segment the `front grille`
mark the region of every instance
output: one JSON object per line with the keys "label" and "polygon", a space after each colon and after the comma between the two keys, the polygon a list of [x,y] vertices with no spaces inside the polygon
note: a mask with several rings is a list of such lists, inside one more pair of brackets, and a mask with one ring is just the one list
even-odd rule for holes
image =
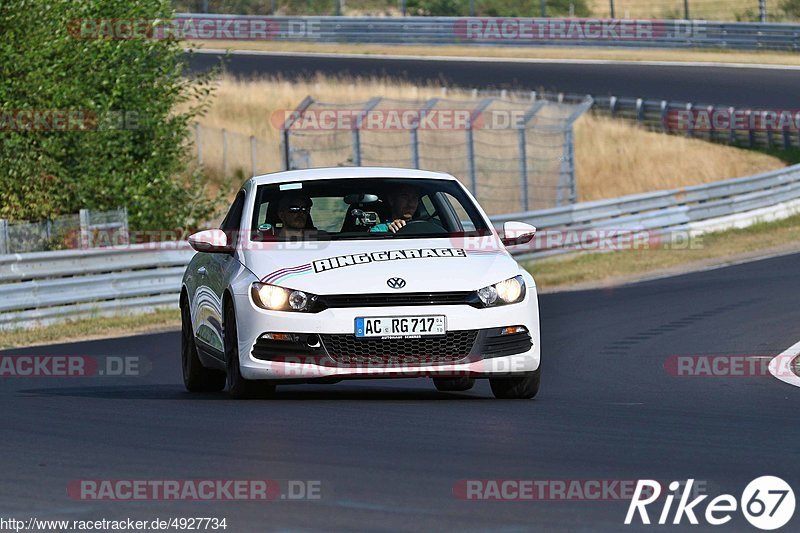
{"label": "front grille", "polygon": [[523,353],[529,351],[533,344],[530,335],[527,333],[518,333],[507,335],[490,335],[485,338],[479,354],[487,358],[504,356]]}
{"label": "front grille", "polygon": [[475,305],[477,301],[476,293],[472,291],[456,292],[416,293],[349,294],[325,295],[319,296],[316,302],[316,309],[335,308],[370,307],[397,306],[444,305]]}
{"label": "front grille", "polygon": [[330,358],[342,365],[365,365],[384,366],[451,363],[464,359],[470,355],[478,333],[475,329],[464,331],[452,331],[441,337],[424,337],[412,339],[360,339],[348,334],[334,334],[320,335],[323,344]]}

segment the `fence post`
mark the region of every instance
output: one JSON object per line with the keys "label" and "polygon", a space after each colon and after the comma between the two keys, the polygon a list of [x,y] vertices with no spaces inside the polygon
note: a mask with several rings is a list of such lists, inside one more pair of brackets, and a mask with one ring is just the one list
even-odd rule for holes
{"label": "fence post", "polygon": [[767,11],[766,0],[759,0],[758,4],[759,6],[759,18],[760,22],[764,23],[767,22]]}
{"label": "fence post", "polygon": [[470,17],[474,17],[476,13],[475,6],[475,0],[470,0],[469,3],[469,15]]}
{"label": "fence post", "polygon": [[223,127],[222,131],[223,157],[223,177],[228,177],[228,146],[227,131]]}
{"label": "fence post", "polygon": [[529,210],[529,198],[527,167],[526,146],[526,132],[524,124],[522,124],[518,131],[520,177],[521,209],[524,212]]}
{"label": "fence post", "polygon": [[685,20],[690,20],[689,7],[689,0],[684,0],[684,16]]}
{"label": "fence post", "polygon": [[250,135],[250,144],[251,166],[251,176],[256,176],[256,158],[257,142],[255,136]]}
{"label": "fence post", "polygon": [[693,132],[693,119],[692,115],[693,103],[686,103],[685,107],[688,114],[689,120],[687,126],[687,137],[693,137],[694,133]]}
{"label": "fence post", "polygon": [[615,18],[615,9],[614,0],[610,0],[610,18],[613,19]]}
{"label": "fence post", "polygon": [[547,15],[546,0],[541,0],[540,5],[541,3],[541,15],[543,18],[548,16]]}
{"label": "fence post", "polygon": [[616,113],[617,104],[618,100],[617,97],[612,95],[609,99],[609,104],[610,114],[612,118],[614,118]]}
{"label": "fence post", "polygon": [[195,122],[194,127],[195,125],[195,140],[197,148],[197,156],[198,166],[203,166],[202,148],[202,144],[201,127],[199,122]]}
{"label": "fence post", "polygon": [[660,106],[660,112],[662,128],[662,132],[669,132],[668,116],[668,112],[669,106],[668,101],[662,99]]}
{"label": "fence post", "polygon": [[733,118],[735,115],[735,107],[728,107],[728,116],[731,117],[731,122],[729,134],[729,141],[733,144],[737,144],[738,140],[736,133],[733,123]]}
{"label": "fence post", "polygon": [[644,102],[642,98],[637,98],[636,103],[636,113],[637,123],[642,126],[643,120]]}
{"label": "fence post", "polygon": [[713,120],[715,108],[713,105],[708,105],[707,111],[710,117],[712,117],[709,124],[709,139],[713,142],[716,138],[716,131],[714,125],[714,120]]}
{"label": "fence post", "polygon": [[534,99],[530,108],[526,111],[518,125],[518,135],[520,167],[520,182],[521,204],[521,211],[529,211],[529,189],[527,165],[527,138],[526,131],[527,125],[540,109],[548,104],[544,101],[535,101]]}
{"label": "fence post", "polygon": [[80,209],[79,213],[80,225],[81,247],[83,249],[87,249],[91,247],[90,222],[90,215],[88,209]]}
{"label": "fence post", "polygon": [[[412,127],[410,132],[411,138],[411,147],[412,153],[411,155],[413,168],[420,169],[419,156],[419,149],[418,134],[419,120]],[[440,99],[435,97],[428,100],[423,106],[420,111],[420,121],[424,117],[426,113],[434,107]]]}
{"label": "fence post", "polygon": [[568,198],[569,203],[573,204],[577,202],[577,190],[576,175],[574,161],[574,134],[573,129],[574,123],[579,117],[593,106],[594,102],[592,96],[587,96],[583,102],[570,114],[566,121],[564,133],[564,148],[563,153],[556,199],[556,205],[560,207],[563,197],[563,181],[567,180]]}
{"label": "fence post", "polygon": [[468,171],[470,182],[470,191],[477,199],[477,182],[474,152],[474,145],[473,132],[471,120],[466,132],[467,136],[467,155]]}
{"label": "fence post", "polygon": [[120,241],[121,244],[129,244],[129,228],[127,207],[123,207],[119,212],[121,216]]}
{"label": "fence post", "polygon": [[749,148],[753,148],[755,144],[755,134],[753,129],[752,116],[752,112],[749,108],[745,113],[747,119],[748,129],[748,144]]}
{"label": "fence post", "polygon": [[381,102],[382,97],[374,97],[368,101],[364,109],[359,112],[352,135],[353,149],[353,162],[354,166],[361,166],[362,159],[361,155],[360,131],[364,117]]}
{"label": "fence post", "polygon": [[282,136],[281,136],[283,167],[284,170],[290,170],[291,163],[290,140],[289,131],[293,124],[299,119],[302,114],[310,105],[314,103],[314,99],[310,96],[306,96],[291,115],[287,118],[286,118],[282,127]]}
{"label": "fence post", "polygon": [[477,200],[478,195],[477,186],[477,171],[475,161],[473,127],[475,119],[491,104],[494,99],[490,98],[485,98],[479,102],[477,106],[471,112],[468,120],[466,132],[467,150],[467,156],[468,170],[470,182],[470,191]]}
{"label": "fence post", "polygon": [[8,223],[7,219],[0,219],[0,255],[10,254],[10,247],[8,231]]}

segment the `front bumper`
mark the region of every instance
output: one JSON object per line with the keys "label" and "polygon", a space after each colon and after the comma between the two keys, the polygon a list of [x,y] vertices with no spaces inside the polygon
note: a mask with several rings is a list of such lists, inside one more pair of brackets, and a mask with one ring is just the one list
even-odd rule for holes
{"label": "front bumper", "polygon": [[[240,367],[243,378],[254,380],[306,381],[320,379],[444,376],[464,376],[481,377],[518,374],[536,370],[540,363],[540,344],[538,303],[534,286],[521,303],[480,310],[467,305],[441,305],[345,308],[334,308],[315,313],[283,312],[267,311],[255,306],[248,295],[235,295],[239,340]],[[354,325],[356,317],[385,316],[411,316],[416,315],[446,315],[448,333],[459,333],[454,339],[464,345],[464,338],[474,331],[475,339],[467,353],[453,353],[462,357],[437,357],[430,344],[421,343],[414,349],[401,352],[420,351],[413,357],[399,357],[384,359],[370,357],[392,352],[392,348],[374,355],[360,344],[359,357],[342,357],[343,347],[366,342],[354,338]],[[263,349],[264,343],[256,344],[265,332],[289,333],[321,337],[320,349],[305,352],[290,350],[284,355]],[[507,326],[525,326],[530,337],[530,346],[519,342],[511,343],[511,351],[521,348],[520,354],[498,349],[498,343],[486,341]],[[339,343],[334,350],[330,340],[335,339]]]}

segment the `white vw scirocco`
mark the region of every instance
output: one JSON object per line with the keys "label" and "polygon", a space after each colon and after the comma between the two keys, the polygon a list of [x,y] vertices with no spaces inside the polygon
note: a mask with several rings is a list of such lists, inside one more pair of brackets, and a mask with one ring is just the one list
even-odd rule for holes
{"label": "white vw scirocco", "polygon": [[464,391],[472,387],[477,379],[488,378],[494,395],[499,398],[531,398],[537,394],[540,382],[540,338],[537,293],[533,277],[514,260],[505,247],[530,242],[536,229],[532,225],[507,221],[499,234],[469,191],[453,176],[442,173],[396,168],[344,167],[281,172],[250,178],[239,191],[219,229],[201,231],[188,238],[196,252],[185,272],[180,300],[182,323],[182,364],[185,387],[191,391],[228,390],[234,398],[269,396],[278,384],[338,382],[342,379],[428,377],[440,391]]}

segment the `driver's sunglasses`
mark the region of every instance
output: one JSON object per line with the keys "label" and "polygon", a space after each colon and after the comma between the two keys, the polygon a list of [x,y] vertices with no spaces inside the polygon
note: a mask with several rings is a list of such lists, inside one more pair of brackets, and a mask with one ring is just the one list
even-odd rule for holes
{"label": "driver's sunglasses", "polygon": [[288,211],[292,213],[300,213],[298,212],[307,213],[310,209],[310,207],[306,206],[290,206],[289,208],[288,206]]}

